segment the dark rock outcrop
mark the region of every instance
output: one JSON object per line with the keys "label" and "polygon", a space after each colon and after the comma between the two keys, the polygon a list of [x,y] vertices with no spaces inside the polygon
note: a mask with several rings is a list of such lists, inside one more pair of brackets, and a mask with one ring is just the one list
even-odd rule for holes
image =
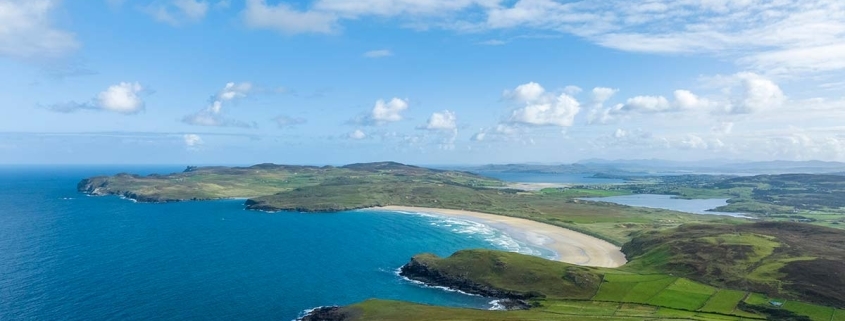
{"label": "dark rock outcrop", "polygon": [[510,310],[523,310],[532,307],[526,300],[543,297],[542,294],[530,292],[526,293],[504,290],[476,282],[463,276],[457,276],[444,273],[434,268],[419,260],[415,257],[400,269],[400,275],[416,281],[422,282],[428,285],[445,287],[468,293],[494,298],[500,299],[499,304]]}
{"label": "dark rock outcrop", "polygon": [[301,318],[297,319],[299,321],[349,321],[355,318],[354,314],[347,309],[340,307],[334,306],[332,307],[321,307],[314,309]]}

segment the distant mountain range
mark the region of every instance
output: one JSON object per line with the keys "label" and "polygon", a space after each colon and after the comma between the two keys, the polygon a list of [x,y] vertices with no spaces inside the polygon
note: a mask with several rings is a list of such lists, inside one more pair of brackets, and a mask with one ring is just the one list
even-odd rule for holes
{"label": "distant mountain range", "polygon": [[598,173],[644,175],[701,174],[724,174],[743,175],[766,174],[802,173],[816,174],[823,173],[834,173],[845,174],[845,163],[839,162],[815,161],[784,161],[780,160],[759,162],[728,160],[675,161],[655,159],[621,160],[588,159],[571,164],[495,164],[462,168],[474,172],[499,172],[551,174],[591,174]]}

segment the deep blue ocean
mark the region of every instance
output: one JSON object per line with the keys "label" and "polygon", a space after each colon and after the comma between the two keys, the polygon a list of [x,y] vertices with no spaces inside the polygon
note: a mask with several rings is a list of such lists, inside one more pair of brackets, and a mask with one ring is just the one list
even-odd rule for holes
{"label": "deep blue ocean", "polygon": [[495,230],[479,224],[430,216],[364,211],[331,214],[267,213],[243,210],[243,200],[151,204],[136,203],[116,197],[89,197],[76,192],[77,181],[88,176],[127,172],[147,174],[180,171],[180,167],[12,167],[0,167],[0,320],[292,320],[306,309],[318,306],[350,304],[371,298],[395,299],[431,304],[483,308],[489,307],[489,299],[418,286],[400,278],[394,272],[415,254],[425,252],[446,256],[459,249],[476,248],[499,248],[530,253],[534,250]]}

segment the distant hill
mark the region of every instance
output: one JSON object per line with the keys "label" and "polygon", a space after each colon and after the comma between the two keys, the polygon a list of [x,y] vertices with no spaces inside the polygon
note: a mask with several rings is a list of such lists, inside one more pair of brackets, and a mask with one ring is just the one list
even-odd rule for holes
{"label": "distant hill", "polygon": [[492,172],[532,173],[545,174],[594,174],[599,173],[621,175],[631,174],[642,175],[702,174],[720,174],[743,175],[800,173],[811,174],[845,173],[845,163],[839,162],[813,161],[773,161],[755,162],[728,160],[675,161],[655,159],[621,160],[587,159],[571,164],[557,164],[553,165],[533,164],[495,164],[463,168],[476,173]]}

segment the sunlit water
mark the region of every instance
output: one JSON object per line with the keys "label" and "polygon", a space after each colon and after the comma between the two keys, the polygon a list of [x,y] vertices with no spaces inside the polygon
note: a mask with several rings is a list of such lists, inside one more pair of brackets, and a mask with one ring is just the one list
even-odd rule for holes
{"label": "sunlit water", "polygon": [[443,256],[465,248],[496,248],[544,256],[548,251],[529,246],[485,225],[435,216],[363,211],[332,214],[266,213],[243,210],[242,200],[156,204],[135,203],[115,197],[89,197],[75,192],[76,182],[87,176],[121,172],[172,172],[180,168],[43,168],[1,167],[0,172],[0,320],[224,320],[291,320],[305,309],[317,306],[350,304],[371,298],[397,299],[432,304],[480,308],[490,308],[490,299],[424,287],[404,280],[394,273],[415,254],[427,251]]}
{"label": "sunlit water", "polygon": [[641,194],[628,195],[596,198],[582,198],[586,200],[602,201],[631,206],[666,209],[696,214],[715,215],[722,215],[738,217],[746,217],[742,214],[712,211],[711,210],[728,204],[726,199],[679,199],[671,195]]}

